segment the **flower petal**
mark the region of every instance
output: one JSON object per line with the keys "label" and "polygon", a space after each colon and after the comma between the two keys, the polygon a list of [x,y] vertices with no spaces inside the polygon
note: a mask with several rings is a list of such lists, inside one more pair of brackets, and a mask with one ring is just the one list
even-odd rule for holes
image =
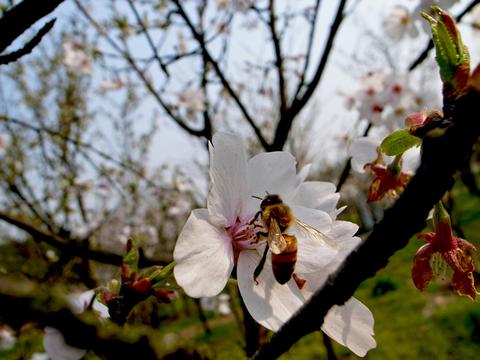
{"label": "flower petal", "polygon": [[174,269],[174,275],[177,282],[190,297],[204,297],[215,296],[224,288],[233,268],[233,251],[231,242],[225,230],[216,227],[210,223],[208,212],[206,209],[193,210],[184,227],[177,241],[174,252],[174,259],[177,263]]}
{"label": "flower petal", "polygon": [[336,306],[332,307],[325,318],[322,330],[330,337],[339,343],[347,347],[358,356],[364,356],[368,351],[376,346],[376,342],[373,337],[374,331],[374,319],[372,314],[366,306],[356,299],[352,297],[342,306]]}
{"label": "flower petal", "polygon": [[292,279],[282,286],[276,281],[273,274],[270,255],[268,255],[263,269],[257,279],[258,285],[252,277],[261,257],[257,251],[241,251],[237,266],[237,277],[239,289],[242,297],[249,312],[254,319],[262,325],[270,330],[277,331],[292,315],[303,304],[305,300],[293,279]]}
{"label": "flower petal", "polygon": [[212,142],[209,146],[210,156],[210,177],[212,185],[208,197],[207,206],[210,216],[211,222],[216,225],[226,227],[233,224],[237,217],[241,215],[246,192],[247,176],[247,168],[246,157],[243,145],[237,136],[224,133],[216,133],[213,138]]}
{"label": "flower petal", "polygon": [[44,347],[49,356],[53,360],[78,360],[82,358],[85,354],[86,350],[73,347],[67,344],[62,334],[59,330],[50,327],[46,327],[43,342]]}
{"label": "flower petal", "polygon": [[336,206],[340,197],[340,193],[336,193],[336,188],[334,184],[327,182],[314,181],[310,182],[305,182],[299,186],[292,200],[292,204],[299,205],[324,211],[330,215],[332,219],[336,217],[337,211]]}
{"label": "flower petal", "polygon": [[355,140],[351,145],[349,149],[349,154],[351,157],[351,164],[353,169],[358,172],[363,173],[365,165],[374,161],[378,157],[377,148],[381,143],[374,139],[367,137],[362,137]]}
{"label": "flower petal", "polygon": [[295,218],[296,218],[307,224],[312,227],[324,233],[325,233],[331,230],[332,223],[332,219],[326,212],[319,210],[297,205],[291,205],[290,207]]}
{"label": "flower petal", "polygon": [[266,193],[279,195],[287,204],[294,191],[297,184],[296,163],[295,159],[290,153],[284,152],[272,152],[268,153],[262,153],[255,156],[249,160],[247,164],[248,174],[248,188],[246,201],[247,203],[245,214],[252,214],[258,211],[260,203],[258,199],[251,198],[253,196],[264,197]]}
{"label": "flower petal", "polygon": [[415,286],[420,290],[424,290],[433,278],[433,272],[429,262],[432,255],[433,255],[434,251],[433,247],[429,244],[425,244],[418,250],[413,260],[413,264],[411,276]]}
{"label": "flower petal", "polygon": [[292,229],[291,233],[297,237],[298,246],[297,253],[297,262],[295,267],[295,271],[302,274],[306,274],[324,270],[337,256],[339,251],[339,248],[335,240],[314,229],[303,228],[297,225]]}

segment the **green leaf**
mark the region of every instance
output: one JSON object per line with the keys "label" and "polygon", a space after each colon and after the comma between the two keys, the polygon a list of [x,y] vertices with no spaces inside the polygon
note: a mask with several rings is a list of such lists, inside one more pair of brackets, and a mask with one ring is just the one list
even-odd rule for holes
{"label": "green leaf", "polygon": [[420,144],[421,139],[410,134],[408,129],[405,129],[396,131],[388,136],[384,139],[381,145],[381,151],[389,156],[394,156],[399,155],[403,153],[412,147]]}

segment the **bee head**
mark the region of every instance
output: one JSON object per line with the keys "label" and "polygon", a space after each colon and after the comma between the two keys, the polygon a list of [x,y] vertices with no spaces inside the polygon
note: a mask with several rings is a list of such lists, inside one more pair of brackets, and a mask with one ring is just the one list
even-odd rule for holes
{"label": "bee head", "polygon": [[263,199],[261,203],[260,207],[262,211],[267,207],[269,206],[283,203],[282,199],[277,195],[275,194],[267,194]]}

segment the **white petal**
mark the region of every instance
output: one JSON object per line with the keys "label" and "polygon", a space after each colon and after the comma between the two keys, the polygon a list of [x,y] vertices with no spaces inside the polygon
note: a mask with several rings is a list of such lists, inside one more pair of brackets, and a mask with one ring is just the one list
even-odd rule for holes
{"label": "white petal", "polygon": [[78,314],[82,314],[89,305],[92,299],[95,294],[94,290],[88,290],[86,291],[81,293],[73,294],[67,296],[67,300],[71,309],[73,313]]}
{"label": "white petal", "polygon": [[177,282],[190,297],[204,297],[215,296],[224,288],[233,268],[233,251],[230,239],[224,229],[216,227],[209,222],[208,210],[204,209],[193,210],[184,227],[177,241],[174,251],[174,259],[177,264],[174,269],[174,275]]}
{"label": "white petal", "polygon": [[352,297],[342,306],[334,306],[328,313],[323,324],[322,329],[327,335],[339,343],[347,347],[358,356],[364,356],[368,351],[376,346],[376,342],[373,337],[374,331],[374,319],[372,314],[366,306],[356,299]]}
{"label": "white petal", "polygon": [[336,205],[340,197],[340,193],[336,193],[336,189],[335,185],[329,182],[324,182],[317,181],[313,182],[305,182],[298,187],[294,197],[291,201],[294,204],[321,210],[327,213],[334,218],[337,213]]}
{"label": "white petal", "polygon": [[71,346],[66,343],[64,338],[61,332],[54,328],[46,327],[43,342],[44,347],[49,356],[53,360],[78,360],[82,358],[85,354],[86,350],[76,348]]}
{"label": "white petal", "polygon": [[295,231],[291,233],[297,237],[297,262],[294,270],[299,273],[306,274],[324,270],[338,255],[339,248],[334,239],[328,237],[322,233],[314,232],[313,230],[309,232],[296,226]]}
{"label": "white petal", "polygon": [[260,153],[249,160],[247,164],[248,172],[248,188],[246,200],[247,204],[245,214],[252,214],[259,210],[260,201],[251,197],[253,196],[264,197],[267,193],[280,195],[287,204],[294,191],[297,184],[296,165],[295,159],[290,153],[284,152],[272,152],[268,153]]}
{"label": "white petal", "polygon": [[110,318],[108,307],[97,300],[94,300],[92,307],[93,309],[99,313],[101,318],[105,319]]}
{"label": "white petal", "polygon": [[260,255],[255,251],[242,251],[239,256],[237,272],[238,285],[242,297],[249,312],[254,319],[262,325],[270,330],[277,331],[292,315],[304,303],[305,299],[292,279],[284,285],[280,285],[275,279],[272,271],[271,264],[270,255],[267,256],[267,260],[262,271],[257,279],[258,283],[257,285],[253,279],[253,273],[260,260]]}
{"label": "white petal", "polygon": [[365,172],[364,167],[367,163],[373,162],[377,157],[377,147],[380,143],[375,139],[370,138],[366,137],[362,137],[355,140],[351,145],[349,149],[349,154],[351,157],[351,162],[353,170],[361,173]]}
{"label": "white petal", "polygon": [[295,218],[300,220],[310,226],[324,233],[325,233],[331,230],[332,222],[330,215],[323,211],[296,205],[291,205],[290,207]]}
{"label": "white petal", "polygon": [[225,227],[234,223],[237,217],[241,215],[243,206],[243,202],[246,195],[247,173],[246,157],[243,145],[238,136],[222,133],[216,133],[213,138],[212,142],[209,146],[210,156],[210,171],[211,187],[207,202],[207,206],[212,223],[221,226]]}
{"label": "white petal", "polygon": [[297,185],[304,183],[309,173],[312,166],[312,164],[307,164],[301,168],[297,175]]}
{"label": "white petal", "polygon": [[420,163],[420,148],[418,147],[413,147],[405,152],[402,158],[402,168],[403,172],[408,172],[415,173]]}

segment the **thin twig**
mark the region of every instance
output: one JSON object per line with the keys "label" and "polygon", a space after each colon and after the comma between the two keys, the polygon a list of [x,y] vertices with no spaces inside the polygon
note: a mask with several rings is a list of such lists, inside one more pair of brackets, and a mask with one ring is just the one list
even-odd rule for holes
{"label": "thin twig", "polygon": [[270,146],[265,139],[262,134],[259,127],[255,123],[245,106],[240,99],[238,95],[233,89],[220,68],[218,62],[214,60],[209,52],[203,39],[184,10],[179,0],[173,0],[173,2],[176,6],[179,14],[184,20],[194,37],[201,47],[207,59],[211,64],[216,74],[227,91],[230,95],[249,124],[252,128],[262,146],[265,150],[269,150]]}
{"label": "thin twig", "polygon": [[288,110],[286,115],[279,122],[276,129],[273,143],[271,147],[273,151],[282,149],[286,141],[294,119],[303,108],[313,94],[320,81],[331,53],[333,46],[334,40],[344,17],[344,13],[343,13],[347,0],[341,0],[338,6],[336,14],[330,29],[329,35],[326,41],[322,56],[312,79],[309,83],[304,93],[299,97],[294,98],[291,105]]}

